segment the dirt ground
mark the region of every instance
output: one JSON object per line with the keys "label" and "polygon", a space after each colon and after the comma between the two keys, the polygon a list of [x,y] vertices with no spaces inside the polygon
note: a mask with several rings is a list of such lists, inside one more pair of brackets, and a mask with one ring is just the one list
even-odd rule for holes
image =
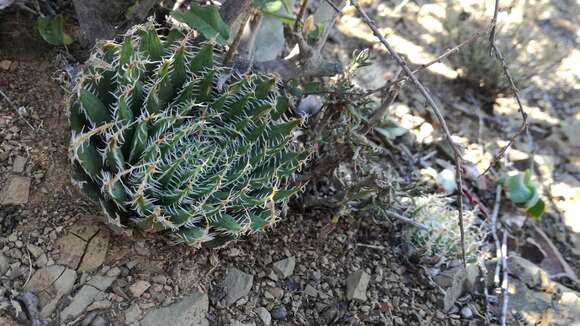
{"label": "dirt ground", "polygon": [[[171,245],[158,237],[134,231],[132,236],[112,234],[98,220],[99,208],[85,199],[70,182],[68,152],[69,129],[66,112],[67,84],[65,64],[74,63],[75,58],[62,49],[49,46],[35,33],[33,20],[28,13],[0,12],[0,89],[4,94],[0,101],[0,189],[3,195],[0,211],[0,298],[17,298],[27,291],[33,291],[39,297],[41,318],[47,325],[154,325],[160,306],[175,314],[183,313],[177,305],[195,292],[204,297],[191,306],[201,305],[205,314],[201,320],[191,314],[189,324],[232,325],[268,325],[270,317],[276,325],[476,325],[482,323],[487,312],[480,290],[459,291],[459,300],[447,310],[443,305],[455,285],[455,274],[449,274],[452,282],[440,282],[429,277],[429,263],[413,261],[401,234],[405,225],[390,223],[379,225],[372,221],[346,217],[334,223],[331,212],[323,210],[290,211],[289,216],[272,230],[244,238],[221,249],[197,249],[181,245]],[[513,225],[514,250],[529,260],[538,255],[526,253],[530,241],[542,249],[542,258],[533,262],[546,269],[545,257],[559,259],[556,265],[570,268],[574,279],[580,271],[580,232],[574,212],[580,201],[580,156],[577,127],[580,123],[578,76],[572,73],[571,82],[554,73],[539,77],[522,92],[529,110],[538,170],[549,205],[542,221],[521,220],[520,213],[506,201],[503,222]],[[460,138],[475,167],[484,166],[499,146],[518,125],[519,118],[509,93],[498,99],[494,113],[475,114],[464,92],[452,79],[427,71],[420,76],[446,106],[445,114],[453,133]],[[373,47],[378,61],[358,79],[362,86],[372,87],[395,73],[394,63],[379,58],[385,56],[357,17],[347,13],[340,19],[327,52],[344,61],[355,48]],[[417,141],[411,151],[420,156],[437,149],[436,158],[450,162],[434,141],[436,125],[419,96],[409,87],[402,94],[392,116],[416,135]],[[409,41],[430,50],[430,55],[441,52],[432,40],[412,27],[411,22],[436,17],[440,9],[432,6],[419,7],[413,2],[402,10],[407,16],[394,21],[380,13],[386,5],[371,6],[369,12],[378,17],[377,23]],[[554,18],[548,21],[549,28],[566,42],[574,11],[564,11],[553,4],[559,19],[570,24],[556,24]],[[576,281],[563,276],[554,287],[567,286],[559,293],[568,293],[580,308],[580,301],[573,290],[578,290]],[[508,160],[516,164],[527,158],[524,140],[518,140]],[[30,311],[3,316],[0,305],[0,321],[9,324],[32,318]],[[578,30],[572,31],[569,60],[578,60]],[[524,305],[537,305],[548,292],[537,290]],[[511,318],[525,324],[530,320],[524,309],[512,312]],[[487,207],[493,207],[493,190],[478,193]],[[561,256],[549,253],[542,244],[553,244]],[[413,47],[406,55],[412,63],[419,64],[423,57],[413,58]],[[544,241],[532,236],[536,228],[548,236]],[[556,308],[555,319],[574,318]],[[356,292],[359,286],[366,288],[358,300]],[[468,283],[474,288],[479,278]],[[487,313],[496,314],[497,305]],[[568,73],[563,61],[562,74]]]}

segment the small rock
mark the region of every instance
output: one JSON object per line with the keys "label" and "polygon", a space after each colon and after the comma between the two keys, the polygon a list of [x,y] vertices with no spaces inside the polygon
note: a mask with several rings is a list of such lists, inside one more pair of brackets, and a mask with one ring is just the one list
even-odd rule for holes
{"label": "small rock", "polygon": [[318,293],[318,291],[313,287],[309,284],[305,287],[304,292],[305,294],[312,297],[317,297]]}
{"label": "small rock", "polygon": [[20,156],[16,156],[14,159],[12,170],[13,172],[18,173],[22,173],[24,170],[26,165],[27,159],[24,157]]}
{"label": "small rock", "polygon": [[225,300],[225,304],[229,306],[234,303],[241,298],[247,296],[253,284],[253,275],[248,274],[241,271],[235,268],[228,268],[226,272],[225,278],[223,282],[223,288],[226,293]]}
{"label": "small rock", "polygon": [[152,282],[164,285],[167,283],[167,277],[163,275],[157,275],[151,278]]}
{"label": "small rock", "polygon": [[96,301],[104,300],[106,296],[104,292],[108,289],[117,277],[112,277],[100,275],[96,275],[83,286],[72,299],[69,305],[63,309],[60,316],[62,321],[67,321],[65,320],[76,318],[82,314],[89,305]]}
{"label": "small rock", "polygon": [[93,271],[97,269],[104,263],[106,255],[108,248],[109,238],[110,236],[108,231],[103,229],[91,238],[86,246],[82,260],[79,265],[78,270],[82,272],[89,272]]}
{"label": "small rock", "polygon": [[35,245],[31,244],[27,244],[26,246],[28,250],[32,255],[35,258],[37,258],[43,254],[43,250],[39,247]]}
{"label": "small rock", "polygon": [[143,319],[141,323],[142,326],[156,326],[161,325],[184,326],[192,325],[209,326],[209,321],[205,318],[208,312],[209,302],[208,296],[199,292],[194,292],[193,294],[169,306],[156,309],[148,312]]}
{"label": "small rock", "polygon": [[283,279],[288,277],[292,275],[294,271],[296,261],[294,256],[278,261],[273,264],[273,270],[277,272],[282,278]]}
{"label": "small rock", "polygon": [[58,263],[69,267],[76,270],[79,265],[84,254],[84,250],[86,246],[86,242],[74,234],[70,233],[57,240],[57,246],[59,250],[60,256],[58,260]]}
{"label": "small rock", "polygon": [[284,294],[284,290],[282,288],[276,287],[275,288],[271,288],[266,291],[271,295],[273,299],[280,299],[282,298]]}
{"label": "small rock", "polygon": [[10,265],[8,259],[4,254],[0,253],[0,276],[2,276],[7,272]]}
{"label": "small rock", "polygon": [[231,324],[233,326],[256,326],[256,324],[254,322],[244,323],[237,320],[233,320]]}
{"label": "small rock", "polygon": [[473,313],[471,309],[468,307],[466,306],[461,309],[461,316],[465,319],[472,319],[473,317]]}
{"label": "small rock", "polygon": [[347,289],[346,294],[347,299],[351,300],[355,300],[366,301],[367,298],[366,293],[370,277],[364,270],[360,270],[350,274],[347,279],[346,284]]}
{"label": "small rock", "polygon": [[142,313],[140,308],[139,307],[136,303],[133,303],[125,312],[125,321],[126,325],[130,325],[138,322],[140,318]]}
{"label": "small rock", "polygon": [[278,305],[274,305],[271,311],[271,315],[272,319],[277,320],[284,320],[287,316],[287,310],[285,306],[280,304],[276,304]]}
{"label": "small rock", "polygon": [[57,265],[53,265],[38,270],[34,273],[26,286],[26,289],[35,291],[39,297],[40,303],[42,307],[41,315],[45,318],[51,315],[56,307],[60,299],[70,293],[73,289],[76,278],[76,272],[63,266]]}
{"label": "small rock", "polygon": [[12,63],[12,61],[8,60],[4,60],[0,61],[0,69],[5,70],[9,70]]}
{"label": "small rock", "polygon": [[27,177],[13,176],[4,190],[2,194],[0,194],[1,202],[2,205],[16,205],[27,204],[29,197],[29,191],[31,184],[31,179]]}
{"label": "small rock", "polygon": [[135,246],[135,250],[138,255],[144,256],[148,256],[150,255],[150,251],[149,249],[144,242],[137,242]]}
{"label": "small rock", "polygon": [[269,311],[265,308],[264,307],[260,307],[256,309],[256,313],[262,322],[265,326],[270,326],[272,318]]}
{"label": "small rock", "polygon": [[87,311],[102,310],[109,309],[111,306],[111,302],[107,300],[101,300],[93,303],[87,307]]}
{"label": "small rock", "polygon": [[107,326],[108,324],[106,320],[101,316],[96,316],[93,320],[88,326]]}
{"label": "small rock", "polygon": [[138,280],[136,283],[132,284],[129,288],[129,292],[136,298],[140,297],[151,285],[150,283],[144,280]]}

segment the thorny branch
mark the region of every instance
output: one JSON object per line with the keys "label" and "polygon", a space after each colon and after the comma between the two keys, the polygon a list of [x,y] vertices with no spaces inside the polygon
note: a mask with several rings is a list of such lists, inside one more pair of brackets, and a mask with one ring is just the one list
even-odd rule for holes
{"label": "thorny branch", "polygon": [[499,0],[495,1],[494,15],[492,19],[489,39],[490,45],[490,55],[494,55],[498,59],[502,66],[503,71],[518,105],[518,111],[522,117],[522,124],[517,132],[513,135],[505,146],[501,149],[481,175],[485,174],[495,166],[515,141],[517,137],[524,133],[528,134],[528,140],[530,140],[530,136],[528,133],[528,116],[524,109],[519,95],[519,91],[516,86],[508,66],[501,51],[495,42],[497,19],[499,8]]}
{"label": "thorny branch", "polygon": [[458,146],[453,140],[444,118],[438,105],[433,99],[423,84],[418,80],[405,61],[391,46],[380,32],[375,24],[369,17],[356,0],[351,0],[351,3],[360,14],[373,33],[385,47],[398,64],[428,102],[437,118],[447,141],[453,150],[456,168],[457,200],[459,215],[459,223],[461,236],[462,258],[464,266],[466,268],[464,238],[465,240],[463,220],[463,201],[462,162],[463,158],[460,150]]}

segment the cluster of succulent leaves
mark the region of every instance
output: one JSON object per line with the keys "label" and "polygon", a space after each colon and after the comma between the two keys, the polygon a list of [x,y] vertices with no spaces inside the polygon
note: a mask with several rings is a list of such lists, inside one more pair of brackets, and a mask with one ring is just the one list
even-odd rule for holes
{"label": "cluster of succulent leaves", "polygon": [[287,116],[288,99],[280,94],[276,80],[270,76],[251,74],[240,76],[220,66],[221,54],[219,47],[212,42],[199,43],[194,41],[191,30],[172,30],[165,36],[160,36],[151,22],[133,28],[120,43],[108,42],[101,44],[88,62],[70,104],[70,118],[72,133],[70,149],[74,178],[85,193],[100,203],[110,223],[122,227],[132,224],[146,230],[171,234],[178,240],[193,244],[222,241],[269,226],[278,220],[277,204],[284,202],[299,190],[285,185],[308,156],[307,152],[298,150],[293,138],[293,131],[302,121]]}
{"label": "cluster of succulent leaves", "polygon": [[545,209],[545,202],[540,198],[538,184],[532,180],[532,174],[529,169],[523,172],[520,172],[507,176],[502,177],[498,182],[503,186],[511,201],[515,204],[525,207],[529,215],[535,218],[540,218]]}

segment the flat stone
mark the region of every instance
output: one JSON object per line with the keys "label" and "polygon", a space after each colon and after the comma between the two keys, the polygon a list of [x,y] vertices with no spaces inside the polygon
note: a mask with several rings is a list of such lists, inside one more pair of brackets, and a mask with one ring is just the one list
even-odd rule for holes
{"label": "flat stone", "polygon": [[72,319],[74,319],[81,315],[89,305],[95,301],[104,299],[105,295],[98,289],[92,286],[88,285],[84,285],[72,299],[71,303],[62,311],[60,316],[62,322]]}
{"label": "flat stone", "polygon": [[31,179],[27,177],[13,176],[8,183],[0,197],[1,197],[1,205],[18,205],[25,204],[28,202],[31,183]]}
{"label": "flat stone", "polygon": [[75,271],[60,265],[52,265],[45,268],[40,269],[35,272],[28,283],[26,289],[35,291],[39,298],[40,304],[42,308],[41,315],[44,318],[48,318],[55,309],[61,298],[71,293],[74,286],[77,275]]}
{"label": "flat stone", "polygon": [[130,325],[139,321],[142,314],[141,310],[138,305],[139,304],[133,303],[125,312],[125,323],[126,325]]}
{"label": "flat stone", "polygon": [[434,277],[434,280],[445,292],[441,300],[441,305],[444,310],[448,311],[452,308],[459,297],[460,297],[464,290],[464,286],[466,282],[468,277],[467,273],[462,266],[449,269]]}
{"label": "flat stone", "polygon": [[245,273],[235,268],[228,268],[226,272],[225,278],[223,282],[223,288],[226,293],[225,300],[225,304],[229,306],[237,301],[241,298],[247,296],[253,284],[253,275]]}
{"label": "flat stone", "polygon": [[85,284],[72,299],[70,304],[61,312],[61,321],[63,322],[67,320],[76,318],[82,314],[94,301],[101,301],[106,298],[106,294],[104,293],[111,285],[116,278],[115,277],[100,275],[96,275]]}
{"label": "flat stone", "polygon": [[32,255],[35,258],[37,258],[43,254],[43,250],[39,247],[35,245],[31,244],[27,244],[26,246],[28,250]]}
{"label": "flat stone", "polygon": [[85,272],[89,272],[93,271],[97,269],[103,264],[105,260],[109,242],[110,236],[108,230],[102,229],[94,236],[90,239],[86,247],[84,256],[83,257],[78,268],[79,271]]}
{"label": "flat stone", "polygon": [[350,274],[347,279],[346,284],[347,291],[346,292],[346,296],[348,300],[353,300],[366,301],[367,298],[366,293],[370,277],[364,270],[360,270]]}
{"label": "flat stone", "polygon": [[12,171],[16,173],[20,173],[24,172],[27,160],[25,157],[20,156],[16,156],[13,163],[12,170]]}
{"label": "flat stone", "polygon": [[71,227],[69,231],[71,233],[86,241],[88,241],[100,231],[98,224],[94,223],[92,216],[85,216],[78,222]]}
{"label": "flat stone", "polygon": [[549,276],[546,272],[536,265],[529,261],[523,258],[515,256],[508,257],[509,274],[515,277],[525,284],[531,288],[542,289],[546,289],[550,287],[551,282]]}
{"label": "flat stone", "polygon": [[151,285],[148,281],[143,280],[139,280],[133,284],[129,287],[129,292],[136,298],[140,297]]}
{"label": "flat stone", "polygon": [[318,292],[314,287],[309,284],[305,287],[304,292],[305,294],[311,297],[317,297],[318,293]]}
{"label": "flat stone", "polygon": [[148,312],[143,319],[141,323],[142,326],[156,326],[161,325],[184,326],[196,325],[203,326],[208,326],[209,322],[206,318],[209,305],[209,300],[207,295],[200,292],[194,292],[192,295],[188,296],[173,304],[166,307],[159,308]]}
{"label": "flat stone", "polygon": [[272,318],[269,311],[265,308],[264,307],[260,307],[255,310],[255,311],[259,318],[265,326],[270,326]]}
{"label": "flat stone", "polygon": [[69,267],[76,270],[80,264],[82,258],[85,251],[86,241],[71,233],[70,233],[57,240],[57,246],[59,250],[60,256],[58,260],[58,263]]}
{"label": "flat stone", "polygon": [[294,271],[296,261],[294,256],[275,262],[272,266],[273,270],[277,272],[282,279],[286,278],[292,275]]}

